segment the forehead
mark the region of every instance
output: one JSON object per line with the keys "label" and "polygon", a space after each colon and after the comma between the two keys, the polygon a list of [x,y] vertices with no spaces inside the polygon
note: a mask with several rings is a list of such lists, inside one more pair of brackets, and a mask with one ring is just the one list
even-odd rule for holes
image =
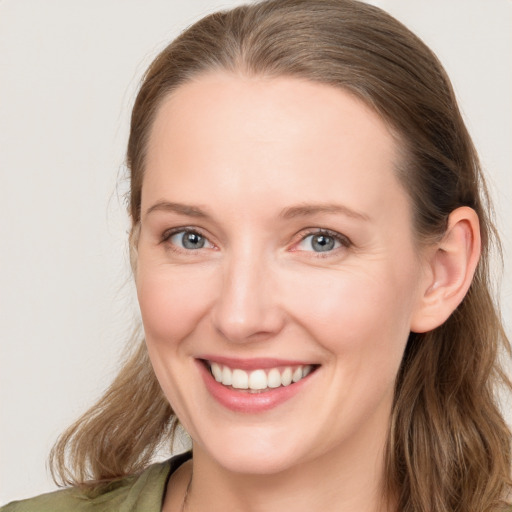
{"label": "forehead", "polygon": [[322,84],[287,77],[275,78],[247,77],[225,73],[203,75],[179,88],[166,98],[157,113],[149,140],[143,191],[143,202],[169,195],[205,201],[213,190],[223,190],[235,208],[246,204],[248,191],[252,199],[266,197],[268,201],[274,200],[276,207],[287,206],[279,203],[316,201],[343,202],[355,209],[368,209],[369,215],[376,201],[393,203],[403,192],[394,172],[398,153],[396,140],[387,125],[377,114],[347,91]]}

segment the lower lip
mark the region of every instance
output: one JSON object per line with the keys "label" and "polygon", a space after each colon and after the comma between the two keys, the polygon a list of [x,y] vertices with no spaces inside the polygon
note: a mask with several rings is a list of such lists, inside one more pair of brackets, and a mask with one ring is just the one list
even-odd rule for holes
{"label": "lower lip", "polygon": [[226,408],[236,412],[253,413],[257,413],[267,411],[276,407],[290,399],[303,389],[309,380],[314,371],[299,381],[288,386],[283,386],[266,391],[253,393],[243,390],[237,390],[223,385],[216,381],[203,362],[197,361],[201,374],[207,389],[214,399]]}

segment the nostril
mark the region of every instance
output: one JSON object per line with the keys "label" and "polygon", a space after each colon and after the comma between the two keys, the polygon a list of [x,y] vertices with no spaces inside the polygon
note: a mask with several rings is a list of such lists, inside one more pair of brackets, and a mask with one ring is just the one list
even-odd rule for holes
{"label": "nostril", "polygon": [[213,322],[215,331],[228,341],[239,343],[265,341],[277,335],[283,329],[284,323],[284,316],[279,308],[275,307],[273,308],[261,308],[249,310],[242,314],[237,314],[233,311],[223,310],[218,310],[213,316]]}

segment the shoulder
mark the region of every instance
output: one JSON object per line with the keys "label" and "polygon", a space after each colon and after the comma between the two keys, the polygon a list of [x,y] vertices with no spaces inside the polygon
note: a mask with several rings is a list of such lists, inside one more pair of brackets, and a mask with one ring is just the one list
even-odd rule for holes
{"label": "shoulder", "polygon": [[69,488],[41,495],[28,499],[12,502],[0,508],[0,512],[48,512],[52,511],[57,512],[67,512],[73,510],[80,511],[88,509],[81,507],[88,501],[86,497],[83,497],[79,490],[73,488]]}
{"label": "shoulder", "polygon": [[119,512],[160,512],[163,498],[169,477],[181,464],[190,458],[190,454],[186,453],[172,458],[164,462],[153,464],[141,473],[109,484],[99,495],[91,496],[77,488],[68,488],[24,500],[12,502],[0,508],[0,512]]}

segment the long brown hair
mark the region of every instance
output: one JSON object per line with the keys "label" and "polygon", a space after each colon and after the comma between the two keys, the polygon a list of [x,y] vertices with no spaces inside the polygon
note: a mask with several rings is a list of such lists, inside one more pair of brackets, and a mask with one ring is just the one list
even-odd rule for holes
{"label": "long brown hair", "polygon": [[[481,259],[467,296],[447,321],[432,332],[410,335],[397,380],[386,455],[387,492],[397,498],[400,512],[500,511],[510,487],[510,432],[500,412],[497,397],[499,389],[512,387],[499,363],[500,355],[510,356],[510,348],[492,294],[489,264],[490,249],[500,245],[492,222],[490,204],[478,158],[458,108],[450,82],[435,55],[407,28],[378,8],[353,0],[269,0],[207,16],[191,27],[160,53],[146,73],[133,108],[127,160],[131,175],[130,213],[133,225],[132,246],[136,244],[146,152],[151,127],[161,102],[179,86],[205,72],[216,70],[262,76],[293,76],[346,89],[372,107],[394,130],[400,139],[403,156],[398,175],[410,196],[414,209],[415,232],[421,244],[444,233],[450,212],[461,206],[471,206],[479,215],[483,245]],[[63,435],[52,451],[53,470],[65,483],[80,484],[108,481],[145,468],[159,444],[169,439],[177,420],[158,386],[143,343],[133,353],[101,400]]]}

